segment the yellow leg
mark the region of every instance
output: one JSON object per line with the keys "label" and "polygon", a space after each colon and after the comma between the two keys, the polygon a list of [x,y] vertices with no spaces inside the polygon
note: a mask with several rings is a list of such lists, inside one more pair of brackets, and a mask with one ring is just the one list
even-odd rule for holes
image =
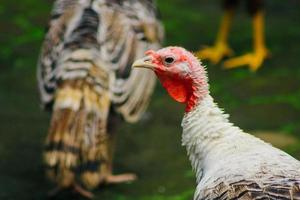
{"label": "yellow leg", "polygon": [[254,52],[248,53],[244,55],[234,58],[230,59],[225,62],[224,63],[224,67],[228,69],[233,68],[239,67],[241,66],[248,65],[251,71],[256,71],[262,65],[264,60],[268,57],[268,51],[265,45],[264,34],[264,13],[260,10],[253,18],[254,39]]}
{"label": "yellow leg", "polygon": [[223,16],[219,32],[214,46],[205,48],[196,52],[196,56],[200,58],[201,59],[205,59],[209,60],[213,63],[216,64],[221,61],[221,59],[225,57],[225,56],[229,56],[233,54],[232,50],[228,46],[227,42],[229,31],[234,13],[233,9],[229,10],[226,10],[224,16]]}

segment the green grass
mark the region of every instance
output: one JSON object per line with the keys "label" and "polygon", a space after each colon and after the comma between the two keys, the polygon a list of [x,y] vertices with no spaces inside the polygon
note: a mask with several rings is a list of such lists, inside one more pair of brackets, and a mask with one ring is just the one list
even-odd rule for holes
{"label": "green grass", "polygon": [[[41,45],[51,6],[51,1],[25,0],[16,3],[12,1],[4,0],[0,6],[0,28],[0,64],[1,68],[0,79],[0,103],[1,107],[0,118],[0,199],[15,200],[45,199],[45,193],[52,187],[44,177],[41,160],[42,145],[47,131],[50,115],[40,110],[35,75],[37,57]],[[300,16],[299,1],[287,1],[275,0],[267,2],[266,34],[268,46],[272,52],[272,56],[257,73],[251,73],[245,68],[228,71],[222,70],[222,65],[214,66],[206,62],[210,80],[212,94],[220,106],[224,108],[231,116],[231,120],[243,129],[251,131],[260,130],[281,131],[296,138],[300,139],[300,87],[300,28],[298,20]],[[181,129],[180,124],[183,113],[183,106],[178,104],[171,100],[159,84],[150,107],[151,118],[147,120],[134,125],[124,124],[120,129],[116,152],[115,169],[116,173],[131,171],[137,173],[139,178],[135,183],[104,187],[96,191],[96,199],[129,200],[184,200],[191,199],[195,185],[195,180],[185,150],[181,145]],[[221,14],[220,0],[204,0],[200,1],[188,0],[158,0],[159,5],[167,32],[166,45],[180,45],[192,50],[197,50],[200,46],[213,43],[218,27]],[[230,43],[237,55],[251,50],[251,20],[241,7],[238,13],[230,37]],[[284,147],[283,149],[300,159],[300,143]],[[58,199],[75,199],[68,194],[64,194]]]}

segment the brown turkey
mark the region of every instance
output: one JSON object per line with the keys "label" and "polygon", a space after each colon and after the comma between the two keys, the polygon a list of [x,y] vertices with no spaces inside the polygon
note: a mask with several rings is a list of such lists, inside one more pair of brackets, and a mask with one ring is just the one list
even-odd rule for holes
{"label": "brown turkey", "polygon": [[93,189],[101,183],[117,183],[134,180],[135,174],[112,175],[112,165],[114,134],[114,130],[121,118],[128,122],[137,122],[146,109],[155,85],[154,74],[147,70],[131,71],[131,66],[134,60],[142,56],[144,51],[148,49],[159,49],[163,36],[163,29],[157,17],[156,8],[152,0],[57,0],[52,11],[47,35],[43,44],[38,66],[38,81],[42,106],[52,112],[51,122],[45,146],[44,160],[47,170],[47,175],[57,184],[57,188],[53,191],[54,195],[63,188],[72,188],[84,196],[93,197],[87,189]]}

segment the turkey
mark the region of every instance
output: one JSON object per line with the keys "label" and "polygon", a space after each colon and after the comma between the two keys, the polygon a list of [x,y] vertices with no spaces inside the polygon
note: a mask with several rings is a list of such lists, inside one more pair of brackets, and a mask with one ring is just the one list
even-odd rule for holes
{"label": "turkey", "polygon": [[45,145],[44,158],[47,175],[58,185],[53,194],[65,188],[72,188],[83,195],[91,198],[92,194],[88,190],[96,187],[101,183],[116,183],[134,180],[135,174],[112,175],[112,163],[115,129],[121,117],[128,122],[137,122],[146,109],[155,85],[155,77],[153,73],[147,70],[141,71],[131,71],[131,66],[134,60],[143,56],[145,50],[151,48],[158,49],[163,39],[163,28],[158,20],[156,8],[152,0],[57,0],[54,4],[48,30],[42,48],[38,66],[38,82],[42,107],[52,111],[51,123]]}
{"label": "turkey", "polygon": [[280,199],[284,200],[289,199],[300,199],[300,162],[286,153],[243,131],[229,122],[228,117],[216,104],[210,95],[208,81],[205,69],[194,55],[183,48],[177,47],[168,47],[157,51],[149,50],[145,58],[135,61],[132,67],[139,68],[148,68],[154,71],[162,84],[172,98],[186,105],[185,113],[182,123],[183,130],[182,137],[182,143],[186,148],[194,170],[196,174],[197,186],[194,196],[194,200],[222,199],[227,200],[232,199]]}

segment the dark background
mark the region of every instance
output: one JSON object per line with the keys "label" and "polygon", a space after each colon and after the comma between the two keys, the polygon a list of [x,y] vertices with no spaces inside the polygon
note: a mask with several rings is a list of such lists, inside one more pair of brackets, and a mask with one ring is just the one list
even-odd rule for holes
{"label": "dark background", "polygon": [[[50,117],[49,113],[40,111],[36,79],[36,64],[39,51],[52,4],[51,0],[27,0],[17,1],[2,0],[0,4],[0,137],[0,199],[10,200],[45,199],[45,193],[52,187],[44,177],[41,157],[43,141],[46,135]],[[233,70],[223,70],[221,65],[214,66],[206,62],[209,75],[212,95],[221,107],[225,108],[226,112],[231,115],[231,121],[245,130],[254,133],[286,151],[296,157],[300,159],[300,21],[300,2],[296,0],[268,0],[266,4],[266,35],[267,45],[271,51],[272,58],[266,61],[263,67],[255,73],[250,72],[247,68],[240,68]],[[181,129],[180,125],[183,113],[183,106],[178,104],[169,98],[165,91],[158,85],[149,110],[151,118],[134,125],[124,124],[120,130],[116,152],[115,167],[115,173],[129,171],[136,172],[139,176],[139,180],[131,184],[104,187],[96,191],[96,199],[127,200],[131,199],[144,200],[182,200],[191,199],[195,186],[194,176],[187,158],[185,150],[181,145]],[[158,3],[166,30],[166,45],[179,45],[195,51],[204,44],[212,44],[216,35],[221,15],[220,0],[159,0]],[[241,4],[230,35],[230,43],[237,55],[241,54],[252,49],[252,30],[250,18]]]}

